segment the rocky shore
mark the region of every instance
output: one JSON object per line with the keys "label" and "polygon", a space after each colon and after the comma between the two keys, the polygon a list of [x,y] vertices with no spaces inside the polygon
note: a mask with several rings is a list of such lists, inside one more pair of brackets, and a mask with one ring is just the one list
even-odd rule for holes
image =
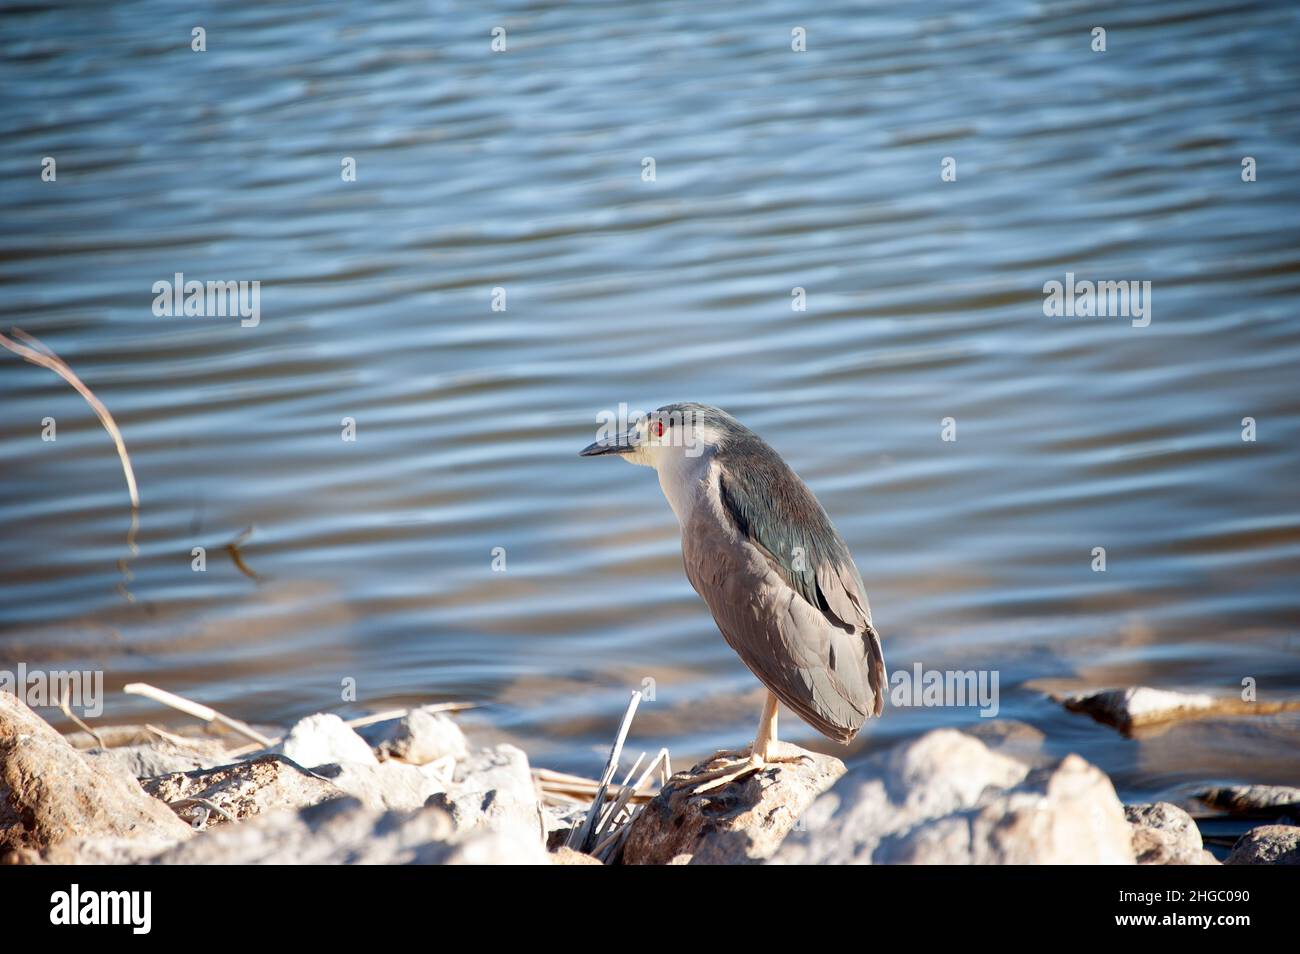
{"label": "rocky shore", "polygon": [[[476,749],[449,714],[427,707],[355,727],[332,713],[303,718],[270,746],[251,750],[244,739],[198,727],[123,727],[63,736],[13,695],[0,691],[0,861],[12,864],[241,864],[256,863],[433,864],[602,864],[674,864],[697,863],[1217,864],[1189,811],[1170,803],[1122,805],[1108,776],[1077,755],[1046,759],[1034,743],[1035,730],[1015,723],[990,723],[968,732],[941,728],[876,754],[848,774],[839,759],[786,746],[793,759],[712,791],[696,791],[690,777],[708,768],[706,762],[669,778],[656,793],[610,785],[604,794],[600,852],[573,850],[573,830],[595,814],[578,798],[547,798],[524,752],[508,744]],[[1199,802],[1213,811],[1253,820],[1226,859],[1226,864],[1300,864],[1300,789],[1275,786],[1206,789]]]}

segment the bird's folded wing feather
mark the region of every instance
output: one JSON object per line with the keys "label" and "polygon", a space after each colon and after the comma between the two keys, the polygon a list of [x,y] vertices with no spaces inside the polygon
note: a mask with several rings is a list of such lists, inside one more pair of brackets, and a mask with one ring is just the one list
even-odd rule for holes
{"label": "bird's folded wing feather", "polygon": [[[719,482],[721,502],[740,533],[764,555],[771,569],[835,629],[860,639],[860,649],[850,659],[836,653],[833,645],[843,640],[832,638],[822,661],[827,688],[858,709],[861,700],[863,715],[882,713],[886,681],[882,647],[872,621],[865,588],[848,549],[816,499],[791,471],[785,480],[764,480],[762,475],[721,475]],[[772,487],[784,487],[784,493],[774,494]],[[860,685],[865,674],[867,685]]]}

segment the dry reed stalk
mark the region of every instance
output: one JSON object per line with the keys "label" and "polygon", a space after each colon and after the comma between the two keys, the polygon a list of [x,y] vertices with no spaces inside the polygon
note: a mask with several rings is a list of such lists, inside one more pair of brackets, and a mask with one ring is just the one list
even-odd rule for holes
{"label": "dry reed stalk", "polygon": [[621,811],[621,806],[626,804],[627,800],[624,795],[630,796],[629,784],[633,776],[645,758],[646,753],[642,752],[627,774],[619,787],[620,791],[609,806],[603,809],[598,815],[593,837],[593,841],[598,841],[605,830],[615,818],[617,812]]}
{"label": "dry reed stalk", "polygon": [[[560,796],[571,801],[575,799],[589,805],[600,787],[599,781],[543,768],[532,768],[535,783],[543,794]],[[630,792],[630,799],[634,804],[649,800],[656,793],[652,790],[642,791],[637,789]],[[623,794],[624,788],[620,785],[612,784],[606,788],[606,801],[615,799]]]}
{"label": "dry reed stalk", "polygon": [[[604,821],[597,833],[597,838],[610,826],[616,821],[618,814],[625,810],[629,802],[637,795],[641,795],[641,802],[648,801],[650,797],[649,793],[641,793],[641,789],[648,783],[656,766],[662,763],[666,765],[669,759],[669,754],[667,748],[661,748],[653,760],[633,785],[629,785],[625,782],[622,792],[608,811]],[[635,816],[635,811],[629,813],[624,828]]]}
{"label": "dry reed stalk", "polygon": [[606,793],[620,761],[623,746],[642,696],[641,691],[633,691],[603,773],[596,793],[589,810],[582,824],[571,831],[565,843],[569,847],[581,851],[586,850],[592,837],[597,816],[604,803]]}

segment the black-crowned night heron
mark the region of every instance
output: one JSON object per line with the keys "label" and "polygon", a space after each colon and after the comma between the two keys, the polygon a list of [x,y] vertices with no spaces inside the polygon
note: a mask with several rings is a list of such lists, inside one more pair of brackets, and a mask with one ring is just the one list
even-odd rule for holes
{"label": "black-crowned night heron", "polygon": [[770,446],[726,412],[707,405],[684,403],[669,405],[636,422],[626,433],[587,446],[580,456],[615,455],[656,470],[662,490],[679,521],[686,576],[708,606],[725,639],[768,690],[755,742],[732,762],[695,778],[696,783],[710,779],[709,789],[769,763],[791,760],[777,751],[777,702],[784,703],[825,736],[842,744],[852,740],[868,717],[881,714],[886,690],[886,674],[879,634],[873,626],[866,591],[850,552],[811,491]]}

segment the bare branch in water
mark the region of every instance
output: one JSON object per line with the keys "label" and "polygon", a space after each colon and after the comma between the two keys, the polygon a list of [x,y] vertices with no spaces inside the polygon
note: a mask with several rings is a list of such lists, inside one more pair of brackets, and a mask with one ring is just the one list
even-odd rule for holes
{"label": "bare branch in water", "polygon": [[244,561],[240,547],[254,532],[254,528],[251,524],[226,545],[226,549],[234,564],[240,572],[257,582],[263,582],[264,578],[250,567]]}
{"label": "bare branch in water", "polygon": [[12,334],[28,344],[21,344],[0,333],[0,344],[27,361],[55,372],[81,394],[98,416],[102,424],[115,443],[123,468],[133,508],[139,509],[139,497],[135,477],[122,435],[108,409],[80,379],[62,359],[36,338],[15,327],[10,330]]}

